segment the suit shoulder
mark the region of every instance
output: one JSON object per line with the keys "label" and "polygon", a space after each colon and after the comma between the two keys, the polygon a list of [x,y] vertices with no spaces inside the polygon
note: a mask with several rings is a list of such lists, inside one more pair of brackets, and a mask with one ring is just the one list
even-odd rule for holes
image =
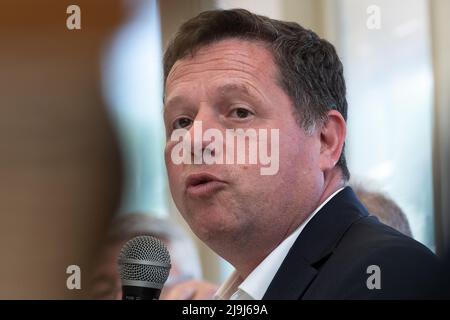
{"label": "suit shoulder", "polygon": [[[389,299],[394,298],[416,298],[425,297],[430,290],[429,285],[431,276],[438,267],[438,259],[429,249],[417,241],[379,222],[371,217],[365,217],[354,223],[346,232],[336,247],[333,255],[334,265],[343,267],[341,271],[342,284],[352,289],[347,290],[348,298],[352,298],[352,293],[356,298],[360,297]],[[367,284],[368,279],[372,273],[378,272],[381,280],[381,290],[369,290]]]}
{"label": "suit shoulder", "polygon": [[364,217],[352,224],[343,236],[336,247],[348,248],[352,248],[360,250],[359,255],[364,254],[364,252],[377,252],[387,254],[391,251],[394,253],[400,250],[405,250],[409,252],[414,252],[420,255],[426,256],[435,260],[436,257],[428,248],[419,242],[380,222],[373,216]]}

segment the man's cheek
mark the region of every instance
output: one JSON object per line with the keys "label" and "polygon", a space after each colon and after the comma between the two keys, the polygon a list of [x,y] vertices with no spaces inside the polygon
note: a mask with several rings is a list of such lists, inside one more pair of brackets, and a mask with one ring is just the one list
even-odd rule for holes
{"label": "man's cheek", "polygon": [[177,190],[181,188],[180,174],[173,165],[169,165],[168,168],[168,174],[169,182],[172,188],[173,189]]}
{"label": "man's cheek", "polygon": [[168,144],[166,144],[164,151],[164,157],[167,170],[169,170],[169,167],[171,163],[171,159],[170,156],[172,147]]}

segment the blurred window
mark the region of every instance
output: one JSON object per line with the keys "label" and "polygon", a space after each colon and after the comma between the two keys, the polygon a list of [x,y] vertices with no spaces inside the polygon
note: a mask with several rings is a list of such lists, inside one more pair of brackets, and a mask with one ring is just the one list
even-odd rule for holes
{"label": "blurred window", "polygon": [[338,50],[343,61],[348,91],[348,101],[349,105],[348,124],[347,156],[350,172],[357,182],[372,181],[372,185],[389,194],[399,205],[408,217],[414,237],[418,240],[434,250],[433,188],[432,179],[433,83],[428,2],[424,0],[339,0],[336,7],[338,24],[337,39]]}
{"label": "blurred window", "polygon": [[157,1],[153,0],[131,0],[124,1],[129,13],[129,22],[119,30],[106,51],[103,69],[104,81],[104,92],[117,128],[122,148],[126,170],[125,184],[122,205],[120,211],[124,213],[135,212],[149,213],[161,217],[167,215],[167,187],[163,155],[164,135],[164,129],[162,117],[162,56],[160,22]]}

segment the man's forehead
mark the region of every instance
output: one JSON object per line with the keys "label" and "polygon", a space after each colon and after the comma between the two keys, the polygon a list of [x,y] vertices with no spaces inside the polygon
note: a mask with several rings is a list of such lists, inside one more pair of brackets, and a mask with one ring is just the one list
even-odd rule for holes
{"label": "man's forehead", "polygon": [[244,56],[253,53],[269,54],[268,47],[267,43],[257,40],[234,38],[226,38],[224,39],[215,41],[209,44],[200,46],[195,52],[194,56],[201,57],[209,55],[213,53],[223,53],[227,54],[227,51],[233,51],[242,52]]}
{"label": "man's forehead", "polygon": [[270,66],[270,62],[273,58],[271,53],[265,44],[260,41],[253,41],[238,39],[224,39],[201,47],[193,52],[193,54],[188,54],[175,62],[168,75],[167,83],[186,73],[192,73],[207,67],[211,68],[212,70],[217,69],[224,65],[228,65],[237,70],[242,67],[242,70],[256,68],[264,65],[267,70]]}
{"label": "man's forehead", "polygon": [[[189,55],[177,61],[172,68],[167,78],[165,92],[167,96],[167,90],[177,84],[182,83],[192,84],[192,80],[204,79],[205,73],[213,73],[208,75],[208,82],[215,80],[214,76],[221,78],[225,72],[231,77],[234,72],[239,77],[241,73],[243,77],[251,78],[260,80],[269,77],[273,80],[276,70],[275,66],[271,61],[273,60],[271,52],[260,42],[237,39],[225,39],[198,49],[193,56]],[[237,89],[234,85],[222,87],[220,90]],[[246,88],[242,85],[240,89],[244,91]]]}

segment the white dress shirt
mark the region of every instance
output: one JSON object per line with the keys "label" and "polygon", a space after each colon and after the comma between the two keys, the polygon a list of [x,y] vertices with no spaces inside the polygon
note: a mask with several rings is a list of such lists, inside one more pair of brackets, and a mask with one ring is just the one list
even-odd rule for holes
{"label": "white dress shirt", "polygon": [[244,280],[235,270],[231,275],[221,286],[217,291],[214,298],[220,300],[260,300],[262,299],[270,284],[295,241],[307,224],[323,206],[344,188],[340,188],[319,205],[307,219],[289,236],[268,255]]}

